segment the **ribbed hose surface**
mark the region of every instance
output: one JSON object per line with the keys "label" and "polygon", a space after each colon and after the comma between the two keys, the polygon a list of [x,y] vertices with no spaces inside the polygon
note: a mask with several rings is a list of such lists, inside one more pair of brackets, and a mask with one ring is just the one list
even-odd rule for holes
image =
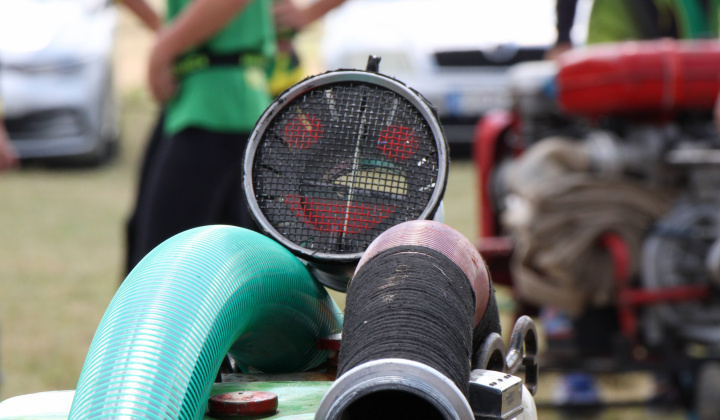
{"label": "ribbed hose surface", "polygon": [[462,269],[451,260],[435,250],[418,246],[400,246],[383,251],[361,266],[350,283],[347,296],[343,332],[343,342],[339,357],[339,375],[368,361],[389,358],[397,358],[420,362],[435,369],[454,382],[463,394],[467,396],[475,303],[475,296],[471,285]]}
{"label": "ribbed hose surface", "polygon": [[130,274],[112,300],[95,335],[79,380],[69,419],[131,418],[152,419],[199,419],[203,417],[211,387],[222,360],[233,344],[232,354],[242,363],[265,372],[289,372],[306,370],[323,362],[327,354],[315,348],[316,339],[341,327],[342,317],[340,311],[318,282],[313,279],[301,262],[283,247],[261,234],[231,226],[209,226],[186,231],[168,240],[151,252]]}

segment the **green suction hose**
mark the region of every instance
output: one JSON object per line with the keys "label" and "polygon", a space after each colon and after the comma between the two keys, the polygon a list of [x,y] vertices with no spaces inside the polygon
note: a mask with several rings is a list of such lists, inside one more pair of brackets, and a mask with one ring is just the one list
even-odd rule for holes
{"label": "green suction hose", "polygon": [[241,228],[226,226],[209,226],[186,231],[166,241],[146,256],[130,274],[112,300],[95,335],[79,380],[69,419],[141,418],[146,419],[199,419],[203,417],[212,384],[225,354],[229,352],[241,365],[265,372],[298,372],[317,366],[325,360],[326,352],[315,349],[316,340],[342,327],[342,314],[323,287],[310,275],[302,263],[285,248],[263,235]]}

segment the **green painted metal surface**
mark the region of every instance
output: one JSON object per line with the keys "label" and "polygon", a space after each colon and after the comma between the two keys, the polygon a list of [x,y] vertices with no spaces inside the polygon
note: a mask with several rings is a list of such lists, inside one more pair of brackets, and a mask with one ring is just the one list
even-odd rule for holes
{"label": "green painted metal surface", "polygon": [[[322,380],[316,381],[243,382],[235,382],[215,384],[210,395],[241,391],[269,391],[278,395],[278,410],[274,415],[266,416],[222,417],[222,420],[240,419],[244,420],[263,419],[301,420],[314,418],[314,414],[323,396],[331,385],[331,381]],[[70,404],[74,395],[73,391],[64,391],[55,393],[48,392],[21,396],[14,401],[10,399],[0,403],[0,420],[65,420],[69,417]],[[203,420],[217,420],[206,413]],[[11,410],[8,403],[14,403]]]}

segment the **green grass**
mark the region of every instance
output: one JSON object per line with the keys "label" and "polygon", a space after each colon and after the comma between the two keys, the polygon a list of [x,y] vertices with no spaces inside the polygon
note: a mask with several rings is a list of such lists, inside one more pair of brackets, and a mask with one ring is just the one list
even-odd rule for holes
{"label": "green grass", "polygon": [[109,166],[93,170],[66,170],[31,167],[0,176],[0,364],[4,378],[0,394],[1,398],[39,391],[74,388],[95,330],[121,278],[123,253],[123,224],[131,205],[139,154],[148,129],[154,118],[155,110],[141,93],[126,95],[121,156]]}

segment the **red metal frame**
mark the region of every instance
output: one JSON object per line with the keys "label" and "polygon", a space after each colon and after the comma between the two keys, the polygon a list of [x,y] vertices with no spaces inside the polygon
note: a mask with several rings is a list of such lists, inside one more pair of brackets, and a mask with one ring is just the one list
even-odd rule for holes
{"label": "red metal frame", "polygon": [[511,111],[499,110],[489,112],[476,123],[472,146],[473,158],[476,170],[479,189],[478,194],[480,214],[479,232],[477,246],[488,267],[492,276],[493,283],[512,287],[512,280],[509,267],[513,246],[510,237],[497,237],[496,214],[491,202],[488,185],[501,151],[499,145],[502,136],[508,132],[516,121],[515,115]]}
{"label": "red metal frame", "polygon": [[600,240],[602,244],[609,252],[612,258],[617,289],[616,291],[618,314],[621,331],[624,337],[633,342],[637,340],[637,309],[641,306],[662,303],[707,299],[711,292],[709,285],[690,285],[653,289],[633,288],[629,283],[629,261],[630,257],[627,245],[621,236],[613,232],[609,232],[602,236]]}
{"label": "red metal frame", "polygon": [[508,237],[485,237],[478,240],[476,246],[478,250],[485,262],[491,275],[493,284],[513,287],[512,278],[510,270],[510,260],[513,249],[513,245],[512,240]]}
{"label": "red metal frame", "polygon": [[479,238],[496,236],[497,232],[495,224],[496,215],[490,199],[488,183],[493,172],[499,153],[498,144],[503,134],[507,132],[513,124],[515,119],[512,112],[503,110],[489,111],[485,116],[478,121],[475,129],[473,141],[473,158],[478,176],[480,217]]}
{"label": "red metal frame", "polygon": [[[646,289],[634,287],[630,284],[630,275],[629,271],[630,257],[627,245],[621,236],[613,232],[609,232],[601,236],[600,242],[610,253],[613,264],[613,272],[616,283],[616,299],[618,318],[621,334],[632,343],[636,343],[638,338],[638,309],[642,306],[664,303],[706,299],[711,295],[710,285],[690,285],[652,289]],[[506,285],[512,287],[513,282],[509,264],[513,248],[512,241],[506,237],[487,237],[479,239],[477,248],[487,264],[495,284]]]}

